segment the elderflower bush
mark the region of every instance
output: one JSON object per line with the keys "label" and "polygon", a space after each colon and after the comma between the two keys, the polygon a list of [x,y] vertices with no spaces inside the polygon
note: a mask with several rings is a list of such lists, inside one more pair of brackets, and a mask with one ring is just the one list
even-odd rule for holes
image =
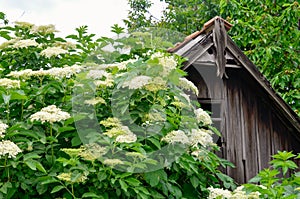
{"label": "elderflower bush", "polygon": [[[217,133],[213,126],[209,115],[190,99],[190,95],[197,94],[198,90],[185,76],[184,72],[179,69],[182,59],[159,50],[140,49],[125,55],[115,52],[106,52],[99,47],[107,46],[107,39],[103,38],[96,41],[88,34],[84,26],[76,29],[77,33],[63,38],[56,37],[54,25],[38,26],[29,23],[17,22],[13,27],[2,27],[0,34],[8,40],[0,46],[1,63],[0,94],[0,118],[3,122],[0,126],[0,165],[1,180],[0,185],[0,198],[165,198],[206,198],[209,193],[208,187],[221,187],[225,183],[234,189],[233,180],[220,172],[219,166],[225,167],[232,164],[217,157],[213,152],[219,148],[212,142],[212,134]],[[129,45],[126,41],[118,40],[118,44],[123,43]],[[83,63],[84,60],[92,61],[96,63]]]}

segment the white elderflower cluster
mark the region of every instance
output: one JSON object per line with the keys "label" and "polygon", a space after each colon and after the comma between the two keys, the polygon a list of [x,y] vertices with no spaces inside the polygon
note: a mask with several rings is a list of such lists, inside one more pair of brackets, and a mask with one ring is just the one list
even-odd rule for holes
{"label": "white elderflower cluster", "polygon": [[248,194],[247,195],[245,190],[244,192],[243,189],[244,187],[242,186],[237,187],[232,193],[232,197],[231,195],[230,199],[259,199],[260,193],[256,191],[257,192],[252,192]]}
{"label": "white elderflower cluster", "polygon": [[213,134],[210,130],[200,129],[192,129],[191,133],[189,137],[190,141],[190,145],[194,147],[198,147],[198,144],[200,144],[204,147],[207,148],[205,147],[209,146],[213,144],[212,134]]}
{"label": "white elderflower cluster", "polygon": [[24,69],[26,70],[16,71],[11,71],[7,76],[16,78],[20,79],[18,78],[24,78],[24,79],[28,78],[32,76],[33,72],[31,69]]}
{"label": "white elderflower cluster", "polygon": [[115,118],[110,117],[105,120],[103,120],[99,123],[106,127],[117,127],[121,126],[121,123],[119,119],[114,117]]}
{"label": "white elderflower cluster", "polygon": [[92,99],[86,100],[85,99],[84,103],[90,105],[105,104],[106,103],[104,99],[100,97],[97,97]]}
{"label": "white elderflower cluster", "polygon": [[48,34],[56,32],[58,32],[53,24],[48,24],[50,25],[46,25],[34,26],[31,28],[31,32],[36,33]]}
{"label": "white elderflower cluster", "polygon": [[96,87],[112,87],[114,85],[114,81],[112,76],[111,74],[109,75],[104,79],[106,80],[95,80],[94,83]]}
{"label": "white elderflower cluster", "polygon": [[197,121],[200,123],[200,122],[204,125],[211,125],[212,123],[212,122],[211,118],[207,112],[200,108],[199,108],[194,111],[194,112],[196,116]]}
{"label": "white elderflower cluster", "polygon": [[230,199],[231,197],[232,196],[230,191],[229,190],[225,190],[220,188],[216,188],[210,187],[208,189],[210,192],[208,199]]}
{"label": "white elderflower cluster", "polygon": [[0,158],[6,156],[7,154],[8,158],[15,158],[17,154],[22,152],[20,148],[14,143],[9,140],[3,140],[1,141],[0,142]]}
{"label": "white elderflower cluster", "polygon": [[69,52],[68,51],[63,49],[60,47],[49,47],[45,49],[40,52],[40,55],[47,57],[45,58],[50,58],[54,56],[55,57],[61,54],[65,54]]}
{"label": "white elderflower cluster", "polygon": [[47,74],[52,77],[57,79],[64,78],[69,78],[74,75],[78,73],[82,70],[82,66],[76,65],[72,65],[74,66],[68,66],[61,68],[55,68],[55,67],[50,69],[46,71]]}
{"label": "white elderflower cluster", "polygon": [[124,82],[122,86],[124,89],[124,87],[128,87],[130,89],[139,89],[146,85],[151,81],[151,77],[142,75],[138,76],[137,76],[128,81]]}
{"label": "white elderflower cluster", "polygon": [[148,84],[144,86],[146,90],[153,92],[155,92],[161,90],[166,90],[167,88],[167,83],[163,78],[159,77],[154,77]]}
{"label": "white elderflower cluster", "polygon": [[0,138],[3,138],[4,136],[4,134],[6,130],[8,127],[9,126],[1,122],[0,123]]}
{"label": "white elderflower cluster", "polygon": [[104,70],[90,70],[88,74],[87,73],[87,78],[91,78],[96,80],[97,79],[102,79],[103,77],[107,77],[106,78],[110,76],[111,74],[107,72]]}
{"label": "white elderflower cluster", "polygon": [[34,24],[27,22],[19,21],[15,21],[17,22],[14,22],[16,26],[22,27],[25,28],[31,28],[35,25]]}
{"label": "white elderflower cluster", "polygon": [[185,78],[179,78],[179,86],[184,89],[187,90],[191,91],[195,93],[197,96],[199,93],[198,88],[190,81]]}
{"label": "white elderflower cluster", "polygon": [[15,42],[12,46],[14,48],[26,48],[32,46],[36,46],[40,45],[34,40],[30,39],[26,39],[24,40],[19,40]]}
{"label": "white elderflower cluster", "polygon": [[[71,178],[72,174],[73,173],[62,173],[57,176],[56,177],[60,180],[67,182],[72,182]],[[80,177],[76,178],[76,181],[74,182],[78,183],[82,183],[86,181],[88,179],[86,175],[85,174],[81,174]]]}
{"label": "white elderflower cluster", "polygon": [[226,190],[219,188],[215,188],[211,187],[207,189],[210,191],[210,195],[209,195],[208,199],[259,199],[261,194],[260,193],[256,191],[257,192],[252,192],[248,194],[247,195],[245,191],[243,191],[244,186],[239,186],[232,192],[228,190]]}
{"label": "white elderflower cluster", "polygon": [[58,41],[54,43],[55,47],[59,47],[65,50],[71,49],[75,49],[76,48],[76,44],[75,44],[71,42],[60,42]]}
{"label": "white elderflower cluster", "polygon": [[87,144],[80,148],[83,150],[79,153],[79,156],[86,160],[90,161],[94,161],[102,156],[107,152],[107,148],[105,147],[103,147],[96,143],[90,143],[92,144]]}
{"label": "white elderflower cluster", "polygon": [[127,126],[122,126],[122,130],[125,132],[122,134],[117,136],[116,138],[116,142],[121,143],[131,143],[136,142],[137,138],[137,136],[132,132],[130,130]]}
{"label": "white elderflower cluster", "polygon": [[118,159],[105,159],[103,162],[103,164],[110,166],[114,166],[120,164],[124,164],[124,162],[122,160]]}
{"label": "white elderflower cluster", "polygon": [[58,108],[54,105],[50,105],[50,106],[42,108],[41,111],[38,112],[30,116],[30,119],[32,122],[36,120],[37,121],[41,121],[42,123],[47,122],[51,123],[51,124],[55,122],[59,122],[60,121],[65,120],[71,117],[69,113],[60,110],[62,109]]}
{"label": "white elderflower cluster", "polygon": [[173,144],[176,143],[189,144],[190,142],[188,137],[182,130],[178,130],[176,131],[172,131],[166,135],[166,136],[162,138],[162,142],[163,141]]}
{"label": "white elderflower cluster", "polygon": [[72,66],[68,66],[60,68],[53,68],[46,70],[41,69],[37,71],[32,71],[31,69],[27,69],[19,71],[14,71],[10,72],[7,76],[17,78],[21,78],[26,79],[31,77],[50,76],[57,79],[64,78],[70,78],[71,76],[76,74],[80,72],[83,68],[83,67],[78,65],[74,65]]}
{"label": "white elderflower cluster", "polygon": [[0,79],[0,87],[4,87],[8,89],[20,88],[20,81],[18,80],[12,80],[7,78],[4,78]]}
{"label": "white elderflower cluster", "polygon": [[169,75],[172,70],[176,69],[177,65],[177,61],[175,60],[173,56],[167,56],[164,54],[160,52],[157,52],[151,55],[151,59],[153,59],[158,58],[159,62],[159,65],[160,63],[163,67],[163,69],[162,76],[164,76],[165,77]]}

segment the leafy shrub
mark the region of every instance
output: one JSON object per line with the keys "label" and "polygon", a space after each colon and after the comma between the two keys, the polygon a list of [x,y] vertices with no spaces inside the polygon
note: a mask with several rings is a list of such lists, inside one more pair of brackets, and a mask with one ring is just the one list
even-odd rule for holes
{"label": "leafy shrub", "polygon": [[[129,45],[122,40],[115,41],[104,37],[95,41],[92,34],[88,34],[85,26],[76,29],[78,34],[68,36],[64,39],[55,36],[55,28],[51,26],[36,26],[28,23],[18,22],[14,27],[5,26],[0,29],[1,36],[9,40],[1,45],[0,56],[1,77],[0,82],[0,117],[3,122],[1,131],[0,160],[0,198],[177,198],[204,198],[208,196],[208,186],[232,188],[236,187],[233,180],[219,171],[219,167],[233,166],[230,163],[217,157],[213,152],[219,148],[212,142],[212,133],[219,133],[212,127],[209,115],[185,93],[192,95],[198,89],[184,77],[185,73],[179,69],[181,59],[157,49],[136,49],[128,54],[121,54],[117,51],[111,52],[103,50],[108,44]],[[130,38],[129,43],[134,43],[138,41]],[[12,148],[5,147],[9,141]],[[85,60],[94,63],[84,63]]]}

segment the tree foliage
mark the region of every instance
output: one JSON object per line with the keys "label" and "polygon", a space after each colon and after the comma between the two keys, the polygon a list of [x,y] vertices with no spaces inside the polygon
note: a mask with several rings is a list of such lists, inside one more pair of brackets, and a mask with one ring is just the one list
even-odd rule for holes
{"label": "tree foliage", "polygon": [[[300,116],[300,58],[299,54],[300,50],[300,32],[298,27],[300,12],[299,2],[294,0],[280,1],[262,1],[244,0],[240,1],[232,0],[217,0],[213,1],[199,0],[191,0],[187,1],[179,0],[174,1],[168,0],[164,0],[168,5],[162,17],[159,21],[145,20],[141,17],[131,21],[131,27],[138,26],[138,22],[144,26],[155,26],[172,29],[187,34],[189,34],[201,28],[206,21],[217,15],[222,17],[234,25],[229,33],[237,44],[244,52],[258,67],[271,83],[273,87],[294,110]],[[131,6],[131,10],[136,9]]]}

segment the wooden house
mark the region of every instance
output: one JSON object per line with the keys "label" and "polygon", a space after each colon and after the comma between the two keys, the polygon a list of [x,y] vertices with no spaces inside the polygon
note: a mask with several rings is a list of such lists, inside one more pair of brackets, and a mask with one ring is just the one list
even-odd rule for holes
{"label": "wooden house", "polygon": [[188,59],[183,69],[188,73],[188,78],[199,88],[199,94],[197,97],[203,108],[211,112],[214,124],[220,131],[223,137],[217,142],[221,147],[221,152],[220,156],[230,161],[236,165],[236,168],[227,168],[225,172],[239,183],[244,183],[253,177],[264,168],[269,167],[268,163],[271,159],[271,156],[279,150],[292,151],[296,153],[300,152],[300,120],[296,113],[289,106],[272,88],[270,84],[251,61],[247,58],[239,48],[227,34],[232,25],[220,17],[215,17],[204,25],[203,29],[192,34],[169,51],[185,57]]}

